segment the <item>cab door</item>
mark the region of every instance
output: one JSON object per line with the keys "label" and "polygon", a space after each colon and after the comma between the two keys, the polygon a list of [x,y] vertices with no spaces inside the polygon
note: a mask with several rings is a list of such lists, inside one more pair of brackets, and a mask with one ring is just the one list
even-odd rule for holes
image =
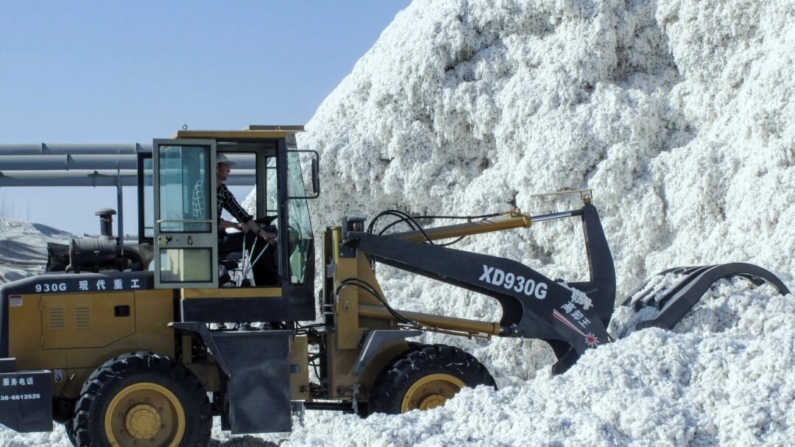
{"label": "cab door", "polygon": [[216,144],[214,140],[190,140],[169,139],[153,141],[153,154],[155,288],[201,288],[218,286],[218,257],[216,207],[216,175],[215,164]]}

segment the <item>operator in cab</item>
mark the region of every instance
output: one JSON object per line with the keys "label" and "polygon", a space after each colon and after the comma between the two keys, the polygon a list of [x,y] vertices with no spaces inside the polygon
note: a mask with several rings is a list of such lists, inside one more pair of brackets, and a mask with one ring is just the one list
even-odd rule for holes
{"label": "operator in cab", "polygon": [[[219,153],[216,158],[216,179],[219,253],[222,254],[241,251],[244,239],[246,249],[251,250],[254,246],[254,251],[251,255],[251,259],[256,261],[252,269],[254,280],[257,286],[267,286],[278,285],[279,281],[277,265],[275,261],[275,245],[277,241],[277,235],[273,232],[266,231],[260,227],[253,217],[245,211],[224,183],[227,179],[234,163],[223,154]],[[221,216],[224,209],[228,212],[239,222],[225,221]],[[236,229],[240,231],[229,233],[225,229]],[[262,239],[256,244],[257,238]]]}

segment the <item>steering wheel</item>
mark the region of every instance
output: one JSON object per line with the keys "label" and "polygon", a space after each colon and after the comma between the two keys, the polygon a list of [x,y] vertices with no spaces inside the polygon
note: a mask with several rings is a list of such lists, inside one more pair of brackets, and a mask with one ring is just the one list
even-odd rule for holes
{"label": "steering wheel", "polygon": [[[255,258],[252,251],[260,242],[269,243],[261,240],[257,236],[251,250],[252,254],[248,256],[244,256],[241,260],[241,266],[244,278],[248,276],[249,272],[251,272],[264,253],[265,247],[261,248]],[[278,235],[278,230],[275,226],[271,224],[278,216],[264,216],[253,220],[256,222],[259,228],[270,233],[274,233]],[[243,250],[245,251],[245,238]]]}

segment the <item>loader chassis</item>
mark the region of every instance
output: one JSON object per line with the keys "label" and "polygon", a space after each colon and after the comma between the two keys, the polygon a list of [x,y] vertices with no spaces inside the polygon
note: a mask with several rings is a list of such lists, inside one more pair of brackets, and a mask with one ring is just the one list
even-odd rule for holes
{"label": "loader chassis", "polygon": [[[102,239],[73,241],[70,246],[74,263],[72,271],[51,272],[0,286],[0,423],[20,432],[49,431],[59,421],[75,445],[207,446],[213,416],[220,416],[222,428],[235,434],[291,431],[291,413],[301,408],[342,410],[367,415],[374,412],[397,413],[440,406],[463,387],[496,386],[486,367],[466,351],[449,346],[420,344],[410,340],[428,331],[467,337],[537,338],[549,343],[558,359],[552,372],[563,373],[585,352],[611,340],[606,331],[616,299],[615,268],[597,211],[585,193],[582,208],[534,217],[517,210],[459,224],[422,228],[405,215],[409,230],[375,231],[376,216],[365,230],[365,218],[346,217],[339,226],[329,226],[321,235],[320,296],[315,303],[314,235],[308,217],[307,201],[319,195],[318,154],[296,149],[294,135],[301,126],[251,126],[243,131],[181,131],[169,139],[155,140],[151,151],[138,154],[139,244],[124,244],[110,233],[111,210],[100,210]],[[587,282],[553,280],[514,260],[453,249],[434,241],[527,227],[536,222],[572,218],[581,220],[589,269]],[[216,153],[222,153],[237,161],[236,169],[249,170],[256,184],[255,217],[279,238],[273,254],[279,277],[278,284],[252,286],[246,279],[246,252],[225,259],[216,244],[217,220],[214,186]],[[502,308],[501,321],[485,321],[393,309],[379,286],[374,267],[379,262],[493,298]],[[682,270],[684,281],[664,297],[647,297],[624,303],[632,306],[656,305],[661,313],[650,324],[672,326],[719,277],[737,276],[774,283],[783,294],[789,291],[772,273],[743,263]],[[306,193],[299,156],[309,159],[312,192]],[[219,265],[241,274],[222,280]],[[94,259],[89,247],[100,247]]]}

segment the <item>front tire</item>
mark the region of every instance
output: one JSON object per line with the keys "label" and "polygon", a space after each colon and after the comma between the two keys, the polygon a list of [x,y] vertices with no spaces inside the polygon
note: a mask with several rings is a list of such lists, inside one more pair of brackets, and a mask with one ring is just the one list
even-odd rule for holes
{"label": "front tire", "polygon": [[386,367],[378,377],[371,393],[368,408],[370,413],[401,414],[415,409],[426,410],[442,406],[462,388],[484,385],[496,388],[494,379],[485,367],[473,356],[458,348],[442,345],[419,345],[411,348]]}
{"label": "front tire", "polygon": [[138,352],[120,356],[105,363],[92,374],[84,385],[77,403],[73,427],[78,446],[129,447],[145,445],[155,447],[204,447],[209,443],[212,419],[209,402],[204,389],[195,376],[181,364],[168,357],[148,352]]}

